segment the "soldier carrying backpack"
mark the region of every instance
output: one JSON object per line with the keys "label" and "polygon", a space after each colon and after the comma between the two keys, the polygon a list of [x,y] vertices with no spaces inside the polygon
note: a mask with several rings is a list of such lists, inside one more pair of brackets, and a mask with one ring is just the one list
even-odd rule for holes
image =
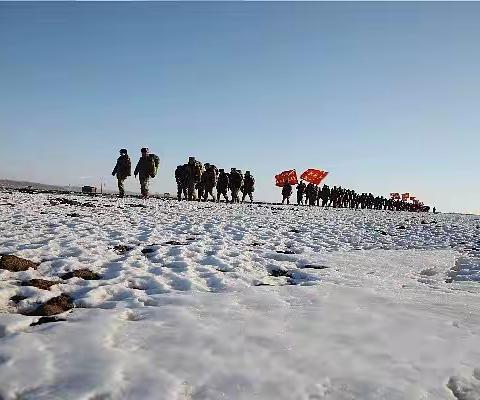
{"label": "soldier carrying backpack", "polygon": [[231,168],[230,179],[230,189],[232,193],[232,203],[237,203],[240,201],[238,195],[240,189],[243,183],[243,175],[239,172],[241,171],[234,169],[236,168]]}
{"label": "soldier carrying backpack", "polygon": [[196,160],[195,157],[189,157],[189,160],[185,170],[185,184],[187,188],[187,194],[188,200],[195,200],[195,190],[200,182],[203,170],[203,166],[202,163]]}
{"label": "soldier carrying backpack", "polygon": [[243,182],[242,192],[243,192],[242,202],[244,202],[247,195],[249,196],[251,203],[253,203],[253,196],[255,180],[253,176],[251,175],[250,171],[246,171],[245,174]]}
{"label": "soldier carrying backpack", "polygon": [[149,148],[141,148],[141,156],[138,162],[134,172],[135,178],[138,174],[141,188],[141,194],[143,199],[147,199],[149,192],[149,184],[150,178],[154,178],[158,171],[159,164],[159,160],[158,156],[149,153]]}

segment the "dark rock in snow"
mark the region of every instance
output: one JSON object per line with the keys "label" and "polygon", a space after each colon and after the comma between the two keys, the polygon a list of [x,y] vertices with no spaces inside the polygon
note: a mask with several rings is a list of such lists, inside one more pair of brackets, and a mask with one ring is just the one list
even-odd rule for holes
{"label": "dark rock in snow", "polygon": [[403,225],[402,225],[397,228],[398,229],[405,229],[407,228]]}
{"label": "dark rock in snow", "polygon": [[11,301],[16,304],[17,304],[21,301],[28,298],[27,296],[19,295],[15,295],[11,297],[10,300]]}
{"label": "dark rock in snow", "polygon": [[187,245],[190,243],[178,242],[180,241],[171,240],[173,241],[168,241],[163,244],[166,245],[176,245],[174,246],[183,245]]}
{"label": "dark rock in snow", "polygon": [[282,254],[286,254],[288,255],[295,254],[295,252],[291,250],[276,250],[277,253]]}
{"label": "dark rock in snow", "polygon": [[150,248],[145,248],[140,251],[144,254],[150,254],[156,251],[154,250],[156,249]]}
{"label": "dark rock in snow", "polygon": [[80,214],[76,213],[70,213],[68,214],[67,215],[67,216],[72,217],[80,217]]}
{"label": "dark rock in snow", "polygon": [[288,276],[289,271],[287,270],[282,269],[278,268],[275,268],[270,270],[270,275],[274,276],[275,277]]}
{"label": "dark rock in snow", "polygon": [[64,274],[60,276],[61,279],[65,279],[66,280],[76,277],[86,280],[96,280],[101,279],[100,275],[88,269],[79,269]]}
{"label": "dark rock in snow", "polygon": [[34,326],[41,325],[46,323],[57,322],[66,321],[66,319],[53,316],[46,316],[42,317],[37,321],[30,324],[30,326]]}
{"label": "dark rock in snow", "polygon": [[12,255],[3,255],[0,260],[0,269],[4,269],[13,272],[25,271],[31,268],[35,269],[39,265],[29,260],[25,259]]}
{"label": "dark rock in snow", "polygon": [[73,303],[73,299],[69,296],[65,294],[61,294],[61,295],[53,298],[42,304],[35,309],[31,311],[23,314],[34,316],[49,316],[59,314],[69,310],[74,307]]}
{"label": "dark rock in snow", "polygon": [[132,250],[133,250],[133,248],[132,246],[122,245],[115,245],[113,249],[119,254],[124,254]]}
{"label": "dark rock in snow", "polygon": [[303,268],[315,269],[318,270],[330,268],[329,267],[324,265],[320,265],[306,264],[308,265],[304,265]]}

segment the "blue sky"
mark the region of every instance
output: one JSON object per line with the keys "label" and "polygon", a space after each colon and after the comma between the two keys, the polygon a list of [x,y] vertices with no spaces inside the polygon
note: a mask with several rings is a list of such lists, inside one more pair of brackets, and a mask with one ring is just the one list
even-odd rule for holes
{"label": "blue sky", "polygon": [[[146,146],[161,157],[161,172],[151,185],[155,192],[175,192],[174,168],[192,155],[221,167],[252,170],[257,182],[256,198],[267,200],[280,199],[279,190],[273,185],[273,176],[282,169],[315,167],[331,171],[326,183],[381,194],[408,191],[443,211],[480,212],[479,159],[480,140],[479,3],[303,3],[31,3],[0,3],[0,177],[60,184],[98,184],[102,178],[112,190],[116,183],[110,174],[120,148],[127,147],[135,164],[141,147]],[[127,189],[138,191],[138,180],[128,179]]]}

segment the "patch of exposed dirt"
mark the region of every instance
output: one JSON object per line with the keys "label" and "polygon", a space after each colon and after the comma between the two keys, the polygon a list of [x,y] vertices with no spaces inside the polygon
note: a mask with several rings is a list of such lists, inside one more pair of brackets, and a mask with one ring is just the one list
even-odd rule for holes
{"label": "patch of exposed dirt", "polygon": [[102,279],[100,275],[88,269],[84,268],[83,269],[79,269],[69,272],[66,273],[60,276],[60,278],[66,280],[70,279],[74,277],[80,278],[86,280],[97,280]]}
{"label": "patch of exposed dirt", "polygon": [[69,295],[65,294],[60,294],[62,295],[52,298],[43,304],[42,304],[35,309],[28,312],[24,313],[25,315],[36,316],[50,316],[60,314],[73,308],[74,307],[73,300]]}
{"label": "patch of exposed dirt", "polygon": [[59,281],[51,281],[43,279],[32,279],[28,281],[22,282],[21,286],[31,286],[44,290],[50,290],[51,286],[61,283],[63,282]]}
{"label": "patch of exposed dirt", "polygon": [[38,264],[26,259],[21,258],[14,255],[3,255],[0,259],[0,269],[4,269],[13,272],[25,271],[31,268],[36,269],[38,266]]}

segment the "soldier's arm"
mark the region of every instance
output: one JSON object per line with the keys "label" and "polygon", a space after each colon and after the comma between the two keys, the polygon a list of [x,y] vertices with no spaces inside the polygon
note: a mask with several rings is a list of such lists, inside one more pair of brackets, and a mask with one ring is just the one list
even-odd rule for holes
{"label": "soldier's arm", "polygon": [[113,176],[117,173],[118,169],[118,160],[115,166],[113,171],[112,172],[112,176]]}
{"label": "soldier's arm", "polygon": [[134,176],[137,176],[139,172],[140,159],[139,162],[138,162],[134,171]]}

